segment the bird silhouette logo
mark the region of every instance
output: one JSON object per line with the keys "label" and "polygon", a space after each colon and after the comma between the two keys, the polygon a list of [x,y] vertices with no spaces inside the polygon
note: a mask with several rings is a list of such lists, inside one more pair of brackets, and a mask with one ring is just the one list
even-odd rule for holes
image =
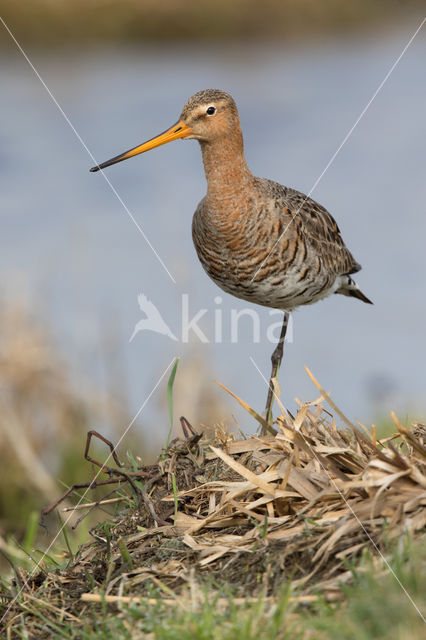
{"label": "bird silhouette logo", "polygon": [[132,334],[128,342],[132,342],[137,333],[148,330],[167,336],[173,340],[178,342],[178,339],[172,332],[166,322],[165,322],[156,306],[142,293],[138,295],[138,303],[141,310],[144,313],[146,317],[141,319],[135,326]]}

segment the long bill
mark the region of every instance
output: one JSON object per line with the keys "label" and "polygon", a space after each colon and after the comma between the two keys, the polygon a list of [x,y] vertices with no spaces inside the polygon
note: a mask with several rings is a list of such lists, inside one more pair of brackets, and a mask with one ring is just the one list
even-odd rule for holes
{"label": "long bill", "polygon": [[96,166],[92,167],[89,171],[95,172],[122,161],[164,144],[180,138],[184,138],[192,133],[192,129],[186,125],[183,121],[179,121],[171,127],[162,133],[147,141]]}

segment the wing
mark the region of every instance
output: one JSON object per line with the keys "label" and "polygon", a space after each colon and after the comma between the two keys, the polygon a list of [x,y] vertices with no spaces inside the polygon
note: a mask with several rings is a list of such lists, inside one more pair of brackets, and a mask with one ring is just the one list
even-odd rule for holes
{"label": "wing", "polygon": [[162,318],[160,313],[155,305],[142,293],[138,295],[138,300],[139,306],[142,312],[145,313],[146,317],[152,320],[158,320],[162,322]]}
{"label": "wing", "polygon": [[358,272],[361,268],[346,246],[337,223],[328,211],[314,200],[295,190],[273,183],[273,189],[280,198],[281,205],[285,211],[284,217],[289,230],[292,226],[299,237],[303,237],[309,250],[315,254],[328,272],[338,275],[347,275]]}

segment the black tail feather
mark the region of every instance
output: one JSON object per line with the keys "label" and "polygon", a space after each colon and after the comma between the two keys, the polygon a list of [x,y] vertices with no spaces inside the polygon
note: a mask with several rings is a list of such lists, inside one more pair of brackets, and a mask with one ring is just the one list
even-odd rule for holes
{"label": "black tail feather", "polygon": [[345,295],[351,297],[357,298],[365,303],[374,304],[371,300],[364,295],[352,278],[348,275],[347,283],[345,282],[336,292],[336,293]]}
{"label": "black tail feather", "polygon": [[370,304],[374,304],[371,300],[364,295],[360,289],[349,289],[351,290],[346,290],[346,295],[357,298],[358,299],[366,303]]}

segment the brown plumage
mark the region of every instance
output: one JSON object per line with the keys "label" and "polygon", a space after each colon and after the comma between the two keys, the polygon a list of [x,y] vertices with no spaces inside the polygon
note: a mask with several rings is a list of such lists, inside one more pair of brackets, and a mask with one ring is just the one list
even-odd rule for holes
{"label": "brown plumage", "polygon": [[[207,273],[219,287],[238,298],[288,312],[299,306],[313,303],[334,293],[355,297],[367,303],[372,303],[360,290],[351,276],[361,268],[345,245],[336,222],[323,206],[299,192],[269,180],[253,176],[246,163],[241,128],[237,108],[231,96],[223,91],[209,89],[195,94],[184,105],[179,122],[162,134],[92,169],[95,171],[178,138],[197,139],[200,143],[207,182],[207,194],[198,206],[193,218],[192,229],[194,244],[199,258]],[[286,312],[280,340],[273,356],[273,369],[271,379],[276,376],[281,359],[288,317]],[[271,382],[266,414],[269,421],[273,387]]]}

